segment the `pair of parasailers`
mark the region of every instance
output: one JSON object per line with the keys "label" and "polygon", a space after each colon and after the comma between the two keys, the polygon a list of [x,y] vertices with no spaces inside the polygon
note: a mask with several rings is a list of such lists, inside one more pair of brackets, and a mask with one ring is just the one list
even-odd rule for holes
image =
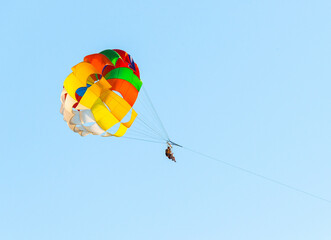
{"label": "pair of parasailers", "polygon": [[169,143],[167,143],[168,145],[167,149],[165,151],[165,155],[170,159],[175,162],[176,162],[175,158],[172,152],[172,145]]}

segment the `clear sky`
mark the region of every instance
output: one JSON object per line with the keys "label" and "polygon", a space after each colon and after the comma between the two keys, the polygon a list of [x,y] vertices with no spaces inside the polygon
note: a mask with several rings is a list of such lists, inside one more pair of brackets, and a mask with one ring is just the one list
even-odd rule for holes
{"label": "clear sky", "polygon": [[160,1],[5,1],[1,3],[0,43],[1,49],[0,65],[2,74],[0,159],[0,239],[7,240],[127,240],[205,239],[212,240],[281,240],[329,240],[331,235],[331,204],[310,197],[229,167],[182,149],[175,149],[177,163],[173,163],[164,156],[165,145],[93,136],[82,137],[70,131],[59,112],[62,85],[72,66],[83,60],[86,55],[113,48],[124,49],[132,55],[140,67],[141,77],[172,139],[185,146],[331,200],[331,120],[330,73],[331,55],[331,1],[178,1],[174,0]]}

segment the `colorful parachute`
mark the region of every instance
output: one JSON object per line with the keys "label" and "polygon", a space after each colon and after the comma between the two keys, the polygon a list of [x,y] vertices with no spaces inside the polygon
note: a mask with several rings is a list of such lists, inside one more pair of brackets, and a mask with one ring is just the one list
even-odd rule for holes
{"label": "colorful parachute", "polygon": [[132,107],[136,101],[142,84],[138,67],[129,54],[122,50],[115,49],[113,50],[105,50],[98,54],[94,54],[86,56],[83,61],[72,68],[72,73],[65,79],[61,96],[62,107],[60,111],[71,130],[83,136],[90,134],[99,135],[106,137],[111,136],[122,137],[131,126],[137,117],[137,113]]}

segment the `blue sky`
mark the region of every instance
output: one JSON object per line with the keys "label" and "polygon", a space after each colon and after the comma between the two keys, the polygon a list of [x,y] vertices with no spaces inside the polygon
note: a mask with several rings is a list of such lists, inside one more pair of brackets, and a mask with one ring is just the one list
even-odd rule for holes
{"label": "blue sky", "polygon": [[12,1],[2,2],[0,37],[2,78],[1,117],[2,134],[0,145],[0,238],[5,240],[24,239],[42,240],[137,239],[197,239],[252,239],[256,240],[331,239],[331,204],[310,197],[258,178],[182,149],[174,149],[178,161],[175,165],[164,157],[164,145],[127,140],[88,136],[83,138],[69,130],[59,113],[62,85],[72,66],[81,61],[85,55],[113,48],[124,49],[132,55],[140,68],[142,79],[172,139],[185,146],[331,200],[330,162],[331,156],[330,69],[331,43],[331,5],[329,1],[170,1]]}

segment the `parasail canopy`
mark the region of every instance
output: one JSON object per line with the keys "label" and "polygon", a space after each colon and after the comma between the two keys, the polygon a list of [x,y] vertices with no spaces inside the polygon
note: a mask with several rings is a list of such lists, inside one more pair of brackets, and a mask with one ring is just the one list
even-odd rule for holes
{"label": "parasail canopy", "polygon": [[134,138],[134,139],[161,142],[166,142],[170,141],[167,133],[146,91],[142,86],[143,84],[140,78],[140,72],[138,66],[127,52],[117,49],[105,50],[99,53],[86,56],[83,61],[72,67],[72,71],[64,82],[61,97],[62,106],[60,111],[71,130],[83,136],[90,134],[106,137],[112,136]]}
{"label": "parasail canopy", "polygon": [[142,85],[140,78],[139,68],[130,55],[122,50],[114,49],[116,50],[106,50],[99,53],[86,56],[83,61],[72,67],[72,73],[65,79],[61,96],[61,112],[70,129],[78,133],[82,136],[90,134],[96,135],[121,137],[125,134],[137,117],[137,112],[132,108],[137,98]]}

